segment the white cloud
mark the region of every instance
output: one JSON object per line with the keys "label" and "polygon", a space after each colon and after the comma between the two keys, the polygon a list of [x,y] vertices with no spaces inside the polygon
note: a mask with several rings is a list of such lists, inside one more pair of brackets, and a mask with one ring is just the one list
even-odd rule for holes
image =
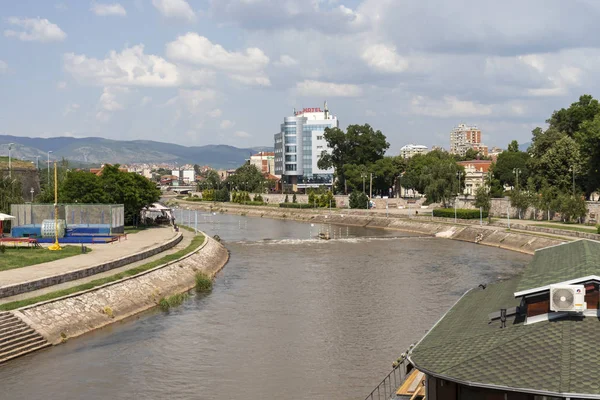
{"label": "white cloud", "polygon": [[222,130],[228,129],[234,126],[235,124],[235,122],[228,120],[222,120],[219,126],[220,126],[220,129],[224,129]]}
{"label": "white cloud", "polygon": [[105,87],[101,96],[99,100],[99,106],[102,110],[109,111],[115,111],[122,110],[125,108],[123,104],[117,101],[117,95],[123,93],[128,93],[128,89],[119,87]]}
{"label": "white cloud", "polygon": [[165,104],[165,106],[177,106],[178,108],[177,112],[181,112],[182,107],[192,114],[199,114],[207,109],[206,103],[216,98],[217,93],[214,89],[193,90],[183,89],[179,89],[178,95],[168,100]]}
{"label": "white cloud", "polygon": [[117,3],[110,4],[102,3],[92,3],[90,10],[99,16],[126,16],[126,10],[121,4]]}
{"label": "white cloud", "polygon": [[0,61],[0,74],[6,73],[8,70],[8,64],[5,62],[1,60]]}
{"label": "white cloud", "polygon": [[69,114],[73,113],[79,109],[80,107],[80,105],[76,103],[72,103],[68,105],[67,105],[64,112],[63,113],[64,116],[66,116]]}
{"label": "white cloud", "polygon": [[378,71],[389,73],[397,73],[405,71],[408,67],[408,61],[398,55],[394,46],[392,46],[381,44],[368,46],[363,52],[361,57],[369,66]]}
{"label": "white cloud", "polygon": [[207,114],[211,117],[216,118],[217,118],[221,116],[222,115],[222,111],[219,109],[217,108],[212,110]]}
{"label": "white cloud", "polygon": [[21,31],[9,30],[5,30],[3,34],[7,37],[15,37],[22,41],[36,41],[40,42],[63,41],[67,36],[65,32],[57,25],[52,23],[47,19],[35,18],[25,18],[11,17],[6,21],[10,24],[25,29]]}
{"label": "white cloud", "polygon": [[171,18],[180,18],[192,22],[196,19],[196,14],[190,6],[185,0],[152,0],[152,3],[154,6],[163,16]]}
{"label": "white cloud", "polygon": [[234,134],[235,137],[240,138],[248,138],[252,136],[252,135],[247,132],[243,131],[236,131]]}
{"label": "white cloud", "polygon": [[56,85],[57,89],[62,90],[64,90],[67,86],[67,82],[63,81],[58,81]]}
{"label": "white cloud", "polygon": [[358,85],[350,84],[339,84],[335,83],[311,80],[305,80],[305,81],[297,83],[296,90],[300,95],[310,97],[320,97],[324,98],[331,97],[356,97],[362,95],[362,90]]}
{"label": "white cloud", "polygon": [[208,39],[195,33],[191,32],[178,37],[175,41],[168,43],[166,49],[167,57],[177,60],[197,64],[204,65],[229,71],[255,71],[260,70],[268,65],[269,59],[260,48],[248,48],[243,52],[230,52],[226,50],[220,45],[214,44]]}
{"label": "white cloud", "polygon": [[289,67],[294,66],[298,64],[298,61],[288,55],[281,55],[279,59],[279,60],[274,63],[276,66],[283,67]]}
{"label": "white cloud", "polygon": [[144,45],[138,45],[125,49],[121,52],[111,51],[106,59],[101,60],[71,53],[64,54],[64,64],[66,71],[80,81],[86,82],[97,85],[107,85],[165,87],[173,87],[182,84],[182,79],[177,66],[158,56],[144,54]]}
{"label": "white cloud", "polygon": [[492,114],[492,106],[486,105],[471,101],[467,101],[461,100],[453,96],[444,96],[442,101],[437,101],[421,96],[414,96],[411,101],[411,110],[413,114],[434,117],[444,118],[453,117],[461,117],[484,116]]}
{"label": "white cloud", "polygon": [[270,86],[271,84],[270,79],[265,75],[261,73],[256,75],[244,75],[234,74],[230,75],[230,78],[236,81],[244,84],[250,86]]}
{"label": "white cloud", "polygon": [[144,96],[141,101],[140,105],[143,107],[147,105],[152,102],[152,97],[148,96]]}

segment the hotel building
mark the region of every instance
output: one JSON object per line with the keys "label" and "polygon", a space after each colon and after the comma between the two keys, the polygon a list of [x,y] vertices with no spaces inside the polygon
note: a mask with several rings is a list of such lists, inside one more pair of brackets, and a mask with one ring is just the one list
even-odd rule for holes
{"label": "hotel building", "polygon": [[305,108],[301,111],[294,110],[294,115],[285,117],[280,131],[274,135],[275,163],[275,175],[281,175],[284,185],[290,185],[292,190],[303,190],[311,187],[332,186],[334,169],[319,169],[317,164],[322,152],[331,152],[323,136],[325,128],[339,128],[339,121],[335,116],[331,115],[325,101],[324,110],[317,108]]}

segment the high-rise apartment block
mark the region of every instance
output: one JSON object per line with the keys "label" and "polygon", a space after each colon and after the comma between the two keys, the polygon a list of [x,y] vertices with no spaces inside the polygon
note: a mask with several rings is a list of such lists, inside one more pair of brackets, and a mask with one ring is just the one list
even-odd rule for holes
{"label": "high-rise apartment block", "polygon": [[421,154],[426,154],[429,150],[427,146],[421,145],[408,144],[408,145],[403,146],[400,150],[400,156],[406,159],[413,157],[414,155]]}
{"label": "high-rise apartment block", "polygon": [[481,142],[481,130],[476,127],[478,126],[468,126],[465,124],[460,124],[452,130],[450,134],[450,153],[462,156],[466,155],[467,150],[472,149],[485,156],[488,154],[488,147]]}

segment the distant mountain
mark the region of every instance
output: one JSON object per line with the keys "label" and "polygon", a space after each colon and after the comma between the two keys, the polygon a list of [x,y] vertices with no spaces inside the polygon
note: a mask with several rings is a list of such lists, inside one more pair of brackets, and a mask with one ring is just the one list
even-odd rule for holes
{"label": "distant mountain", "polygon": [[203,165],[209,165],[215,168],[235,168],[241,165],[253,153],[260,151],[273,151],[268,147],[240,148],[224,145],[213,145],[188,147],[175,144],[144,140],[120,141],[94,137],[82,138],[59,137],[55,138],[35,138],[0,135],[0,155],[5,155],[7,143],[14,143],[12,154],[15,159],[35,160],[36,156],[40,156],[40,165],[46,160],[48,151],[52,151],[51,159],[58,159],[65,158],[71,161],[94,164],[111,163],[127,164],[132,163],[151,163],[174,162],[180,164],[191,163]]}
{"label": "distant mountain", "polygon": [[526,152],[529,147],[530,147],[531,143],[532,142],[526,142],[528,143],[519,144],[519,150],[525,152]]}

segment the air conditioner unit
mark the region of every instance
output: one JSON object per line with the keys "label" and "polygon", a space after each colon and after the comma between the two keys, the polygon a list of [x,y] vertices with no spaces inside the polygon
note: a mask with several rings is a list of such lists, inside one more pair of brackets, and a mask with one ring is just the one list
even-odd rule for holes
{"label": "air conditioner unit", "polygon": [[585,301],[585,295],[586,293],[584,285],[550,285],[550,308],[552,311],[571,312],[581,312],[587,310],[587,305]]}

